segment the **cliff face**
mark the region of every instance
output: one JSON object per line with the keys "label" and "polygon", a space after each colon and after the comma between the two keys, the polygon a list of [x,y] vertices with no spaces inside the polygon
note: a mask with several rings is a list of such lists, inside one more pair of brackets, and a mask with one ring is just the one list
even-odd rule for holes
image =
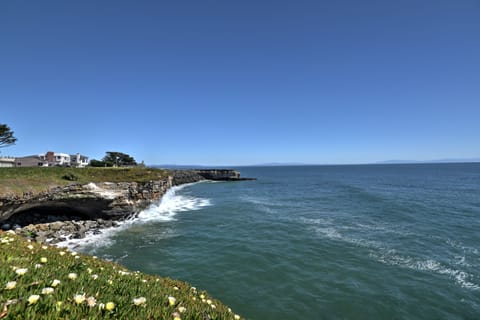
{"label": "cliff face", "polygon": [[[160,198],[172,184],[172,177],[161,181],[153,181],[143,184],[133,182],[125,183],[91,183],[84,185],[72,185],[65,187],[56,187],[47,192],[39,194],[25,194],[21,197],[8,197],[0,200],[0,221],[5,221],[12,217],[21,215],[25,218],[34,214],[47,217],[58,216],[70,216],[76,220],[81,219],[85,220],[92,219],[114,219],[123,218],[144,208],[152,202]],[[30,221],[21,220],[16,223],[23,225]]]}
{"label": "cliff face", "polygon": [[39,223],[70,220],[94,220],[98,219],[113,220],[123,219],[135,214],[144,209],[153,202],[158,200],[170,187],[177,185],[196,182],[207,179],[216,180],[242,180],[238,171],[232,170],[173,170],[166,180],[152,181],[145,183],[129,182],[113,183],[109,182],[93,183],[82,185],[75,184],[64,187],[57,187],[43,193],[35,194],[26,194],[22,196],[0,197],[0,226],[6,222],[11,225],[16,224],[23,226],[32,223]]}

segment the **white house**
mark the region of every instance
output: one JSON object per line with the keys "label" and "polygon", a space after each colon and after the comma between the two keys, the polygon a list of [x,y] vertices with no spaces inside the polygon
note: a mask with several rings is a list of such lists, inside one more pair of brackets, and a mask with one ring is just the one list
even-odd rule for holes
{"label": "white house", "polygon": [[70,156],[69,154],[61,153],[57,153],[52,151],[48,151],[47,153],[38,155],[39,159],[47,162],[49,166],[69,166],[71,162]]}
{"label": "white house", "polygon": [[10,157],[0,156],[0,167],[14,167],[15,165],[15,159],[14,157]]}
{"label": "white house", "polygon": [[88,161],[89,158],[78,153],[74,155],[70,155],[70,162],[71,166],[78,167],[83,167],[87,166],[89,162]]}
{"label": "white house", "polygon": [[63,166],[84,167],[88,165],[88,157],[82,155],[78,153],[74,155],[70,155],[65,153],[59,153],[51,151],[47,153],[24,157],[14,159],[14,166],[21,167],[44,166]]}

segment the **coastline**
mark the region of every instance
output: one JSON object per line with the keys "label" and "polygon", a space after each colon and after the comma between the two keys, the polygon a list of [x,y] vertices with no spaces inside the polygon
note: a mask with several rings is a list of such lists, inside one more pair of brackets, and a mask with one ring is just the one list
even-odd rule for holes
{"label": "coastline", "polygon": [[29,193],[19,197],[6,197],[0,198],[0,228],[5,231],[12,230],[17,234],[33,241],[50,244],[65,243],[73,239],[82,239],[89,235],[98,235],[111,228],[116,228],[136,218],[140,212],[161,199],[172,187],[209,180],[216,181],[234,181],[253,180],[253,178],[241,178],[239,171],[227,169],[201,169],[197,170],[171,170],[166,178],[159,180],[142,183],[136,182],[91,182],[84,184],[72,184],[65,187],[56,186],[48,191],[35,194]]}

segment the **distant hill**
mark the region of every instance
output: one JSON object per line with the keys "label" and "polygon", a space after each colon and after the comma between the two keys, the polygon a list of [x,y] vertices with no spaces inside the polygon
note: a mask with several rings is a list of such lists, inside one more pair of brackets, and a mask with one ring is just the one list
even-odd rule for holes
{"label": "distant hill", "polygon": [[390,160],[378,162],[376,163],[383,164],[399,164],[420,163],[463,163],[476,162],[480,162],[480,158],[451,158],[447,159],[427,160],[422,161],[414,160]]}

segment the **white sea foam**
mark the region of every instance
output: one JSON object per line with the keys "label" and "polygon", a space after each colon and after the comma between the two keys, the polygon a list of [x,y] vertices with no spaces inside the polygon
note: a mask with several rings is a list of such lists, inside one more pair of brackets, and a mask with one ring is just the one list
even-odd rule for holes
{"label": "white sea foam", "polygon": [[[445,265],[433,259],[422,259],[401,255],[394,249],[386,248],[386,244],[353,236],[350,231],[358,231],[362,229],[389,231],[383,227],[370,226],[362,224],[355,224],[348,226],[338,226],[334,220],[328,218],[310,219],[303,218],[302,221],[308,225],[315,233],[323,238],[347,243],[370,250],[369,257],[381,263],[419,271],[424,271],[447,276],[453,279],[457,284],[463,288],[473,290],[480,290],[480,284],[474,283],[474,276],[466,271]],[[456,267],[462,266],[469,267],[470,265],[465,262],[465,256],[457,257]],[[452,245],[452,241],[448,244]],[[458,243],[454,243],[459,247]]]}
{"label": "white sea foam", "polygon": [[175,215],[180,212],[199,210],[204,207],[211,205],[211,201],[208,199],[199,198],[191,196],[177,194],[177,191],[183,188],[185,186],[180,186],[169,189],[159,202],[150,206],[150,207],[138,214],[137,220],[142,221],[169,221],[174,220]]}
{"label": "white sea foam", "polygon": [[395,250],[386,250],[388,251],[371,252],[369,256],[380,262],[385,264],[397,266],[414,270],[430,272],[451,277],[458,285],[464,288],[472,290],[480,290],[480,285],[472,282],[473,275],[472,275],[465,271],[452,268],[432,259],[427,259],[423,260],[398,254]]}
{"label": "white sea foam", "polygon": [[155,203],[146,209],[142,211],[134,218],[119,222],[118,227],[106,228],[101,230],[95,234],[91,231],[86,233],[86,237],[81,239],[71,239],[55,244],[58,246],[72,248],[101,247],[108,246],[114,243],[113,237],[118,233],[132,227],[134,225],[139,225],[144,223],[173,221],[178,213],[182,212],[199,210],[204,207],[212,205],[210,199],[199,198],[187,195],[178,194],[178,191],[191,184],[179,186],[171,188],[165,193],[158,203]]}

